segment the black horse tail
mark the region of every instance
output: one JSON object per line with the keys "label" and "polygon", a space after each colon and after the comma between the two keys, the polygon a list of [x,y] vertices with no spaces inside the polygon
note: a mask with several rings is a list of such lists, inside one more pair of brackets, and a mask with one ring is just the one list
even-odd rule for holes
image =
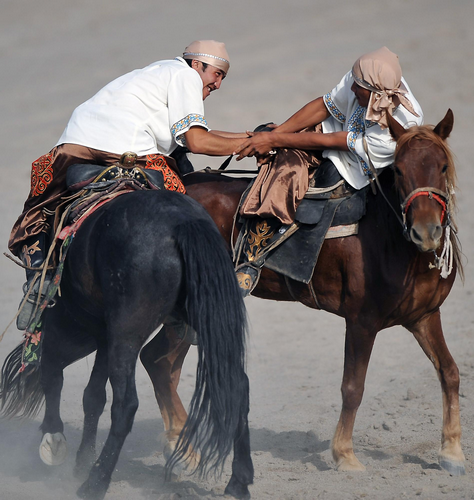
{"label": "black horse tail", "polygon": [[19,344],[7,357],[4,363],[1,371],[0,390],[0,414],[5,417],[10,418],[14,417],[23,418],[36,416],[44,403],[44,394],[40,382],[40,370],[38,365],[27,365],[21,372],[22,362],[22,356],[23,344]]}
{"label": "black horse tail", "polygon": [[240,435],[242,418],[246,419],[249,405],[249,386],[245,368],[245,345],[247,329],[247,319],[245,307],[237,282],[231,260],[222,238],[211,221],[199,220],[184,223],[177,228],[176,241],[184,261],[186,281],[186,308],[189,325],[195,329],[198,335],[198,361],[195,391],[191,401],[188,418],[178,440],[177,446],[166,465],[168,473],[187,453],[190,446],[200,450],[201,460],[195,471],[202,476],[212,472],[217,476],[221,473],[225,460],[232,450],[234,439]]}

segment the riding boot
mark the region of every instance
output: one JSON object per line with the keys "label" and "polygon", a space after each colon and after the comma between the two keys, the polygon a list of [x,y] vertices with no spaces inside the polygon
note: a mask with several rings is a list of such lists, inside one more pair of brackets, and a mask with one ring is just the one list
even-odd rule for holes
{"label": "riding boot", "polygon": [[236,250],[234,258],[236,265],[235,271],[239,286],[243,297],[248,296],[253,290],[257,284],[267,256],[297,230],[298,224],[294,223],[289,225],[284,225],[276,218],[263,219],[259,217],[253,217],[246,220],[241,229],[236,245]]}
{"label": "riding boot", "polygon": [[[26,239],[21,251],[21,259],[24,264],[30,268],[36,269],[26,269],[26,282],[23,286],[23,290],[24,296],[20,304],[21,309],[17,318],[16,323],[19,330],[25,330],[33,318],[34,313],[38,302],[39,288],[41,280],[37,273],[41,272],[41,267],[44,262],[46,254],[46,233],[42,232],[38,235]],[[51,275],[47,274],[41,291],[40,298],[44,297],[46,291],[51,281]],[[31,291],[28,293],[35,278],[36,280]]]}
{"label": "riding boot", "polygon": [[240,290],[243,298],[247,297],[253,290],[256,286],[258,282],[260,275],[261,271],[261,267],[258,267],[248,262],[244,262],[236,267],[235,271]]}

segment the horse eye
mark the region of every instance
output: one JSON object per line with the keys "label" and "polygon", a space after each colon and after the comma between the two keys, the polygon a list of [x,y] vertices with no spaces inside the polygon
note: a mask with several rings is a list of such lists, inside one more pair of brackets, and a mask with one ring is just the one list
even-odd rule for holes
{"label": "horse eye", "polygon": [[442,173],[445,173],[447,171],[448,167],[447,163],[446,165],[444,165],[442,169]]}
{"label": "horse eye", "polygon": [[402,176],[403,174],[399,168],[395,165],[394,168],[395,173],[399,176]]}

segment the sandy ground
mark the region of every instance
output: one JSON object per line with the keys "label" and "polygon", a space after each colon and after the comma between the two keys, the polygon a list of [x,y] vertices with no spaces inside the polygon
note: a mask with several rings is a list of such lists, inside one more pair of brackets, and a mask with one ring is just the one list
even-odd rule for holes
{"label": "sandy ground", "polygon": [[[442,310],[446,340],[461,370],[461,412],[467,475],[461,478],[452,478],[436,465],[442,418],[440,389],[434,370],[410,334],[399,327],[379,334],[369,370],[366,391],[353,434],[356,453],[368,470],[364,473],[337,473],[328,450],[340,409],[344,324],[342,319],[296,305],[247,298],[251,327],[248,368],[251,384],[251,442],[256,474],[251,492],[254,499],[473,499],[474,345],[472,341],[474,268],[471,250],[474,242],[472,161],[470,152],[474,120],[474,61],[472,56],[474,7],[472,0],[363,1],[296,0],[285,2],[240,0],[235,2],[205,0],[168,2],[108,0],[43,0],[3,0],[0,9],[0,135],[1,195],[0,240],[6,252],[8,236],[29,189],[29,165],[54,145],[73,109],[114,77],[159,59],[174,57],[193,39],[212,38],[226,42],[232,61],[232,69],[221,90],[206,101],[206,115],[211,127],[223,130],[245,130],[267,121],[281,122],[307,101],[331,90],[360,54],[386,45],[400,56],[405,77],[424,108],[427,123],[439,122],[449,106],[455,113],[455,127],[450,143],[457,157],[460,236],[466,258],[466,284],[458,281]],[[54,470],[42,464],[38,456],[40,418],[21,422],[0,420],[0,498],[7,500],[73,499],[79,483],[71,474],[81,431],[81,398],[94,358],[90,358],[68,368],[61,407],[70,451],[66,464]],[[140,401],[133,431],[125,443],[107,498],[119,500],[142,499],[211,498],[222,495],[227,477],[218,482],[203,482],[189,476],[165,485],[159,435],[163,426],[147,376],[139,365],[137,379]],[[2,256],[0,291],[0,330],[7,326],[20,301],[23,272]],[[180,388],[183,399],[188,402],[192,393],[196,358],[194,351],[187,359]],[[1,360],[21,339],[13,325],[0,345]],[[100,427],[99,441],[104,442],[109,423],[109,402]],[[219,158],[196,161],[197,167],[220,165]]]}

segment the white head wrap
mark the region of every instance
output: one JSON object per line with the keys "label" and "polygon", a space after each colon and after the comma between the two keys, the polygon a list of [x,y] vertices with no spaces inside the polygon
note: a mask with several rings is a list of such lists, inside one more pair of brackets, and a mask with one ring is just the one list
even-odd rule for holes
{"label": "white head wrap", "polygon": [[193,41],[189,46],[187,46],[183,54],[183,58],[188,59],[194,59],[211,65],[221,70],[227,75],[230,66],[229,57],[224,44],[223,43],[212,40]]}

